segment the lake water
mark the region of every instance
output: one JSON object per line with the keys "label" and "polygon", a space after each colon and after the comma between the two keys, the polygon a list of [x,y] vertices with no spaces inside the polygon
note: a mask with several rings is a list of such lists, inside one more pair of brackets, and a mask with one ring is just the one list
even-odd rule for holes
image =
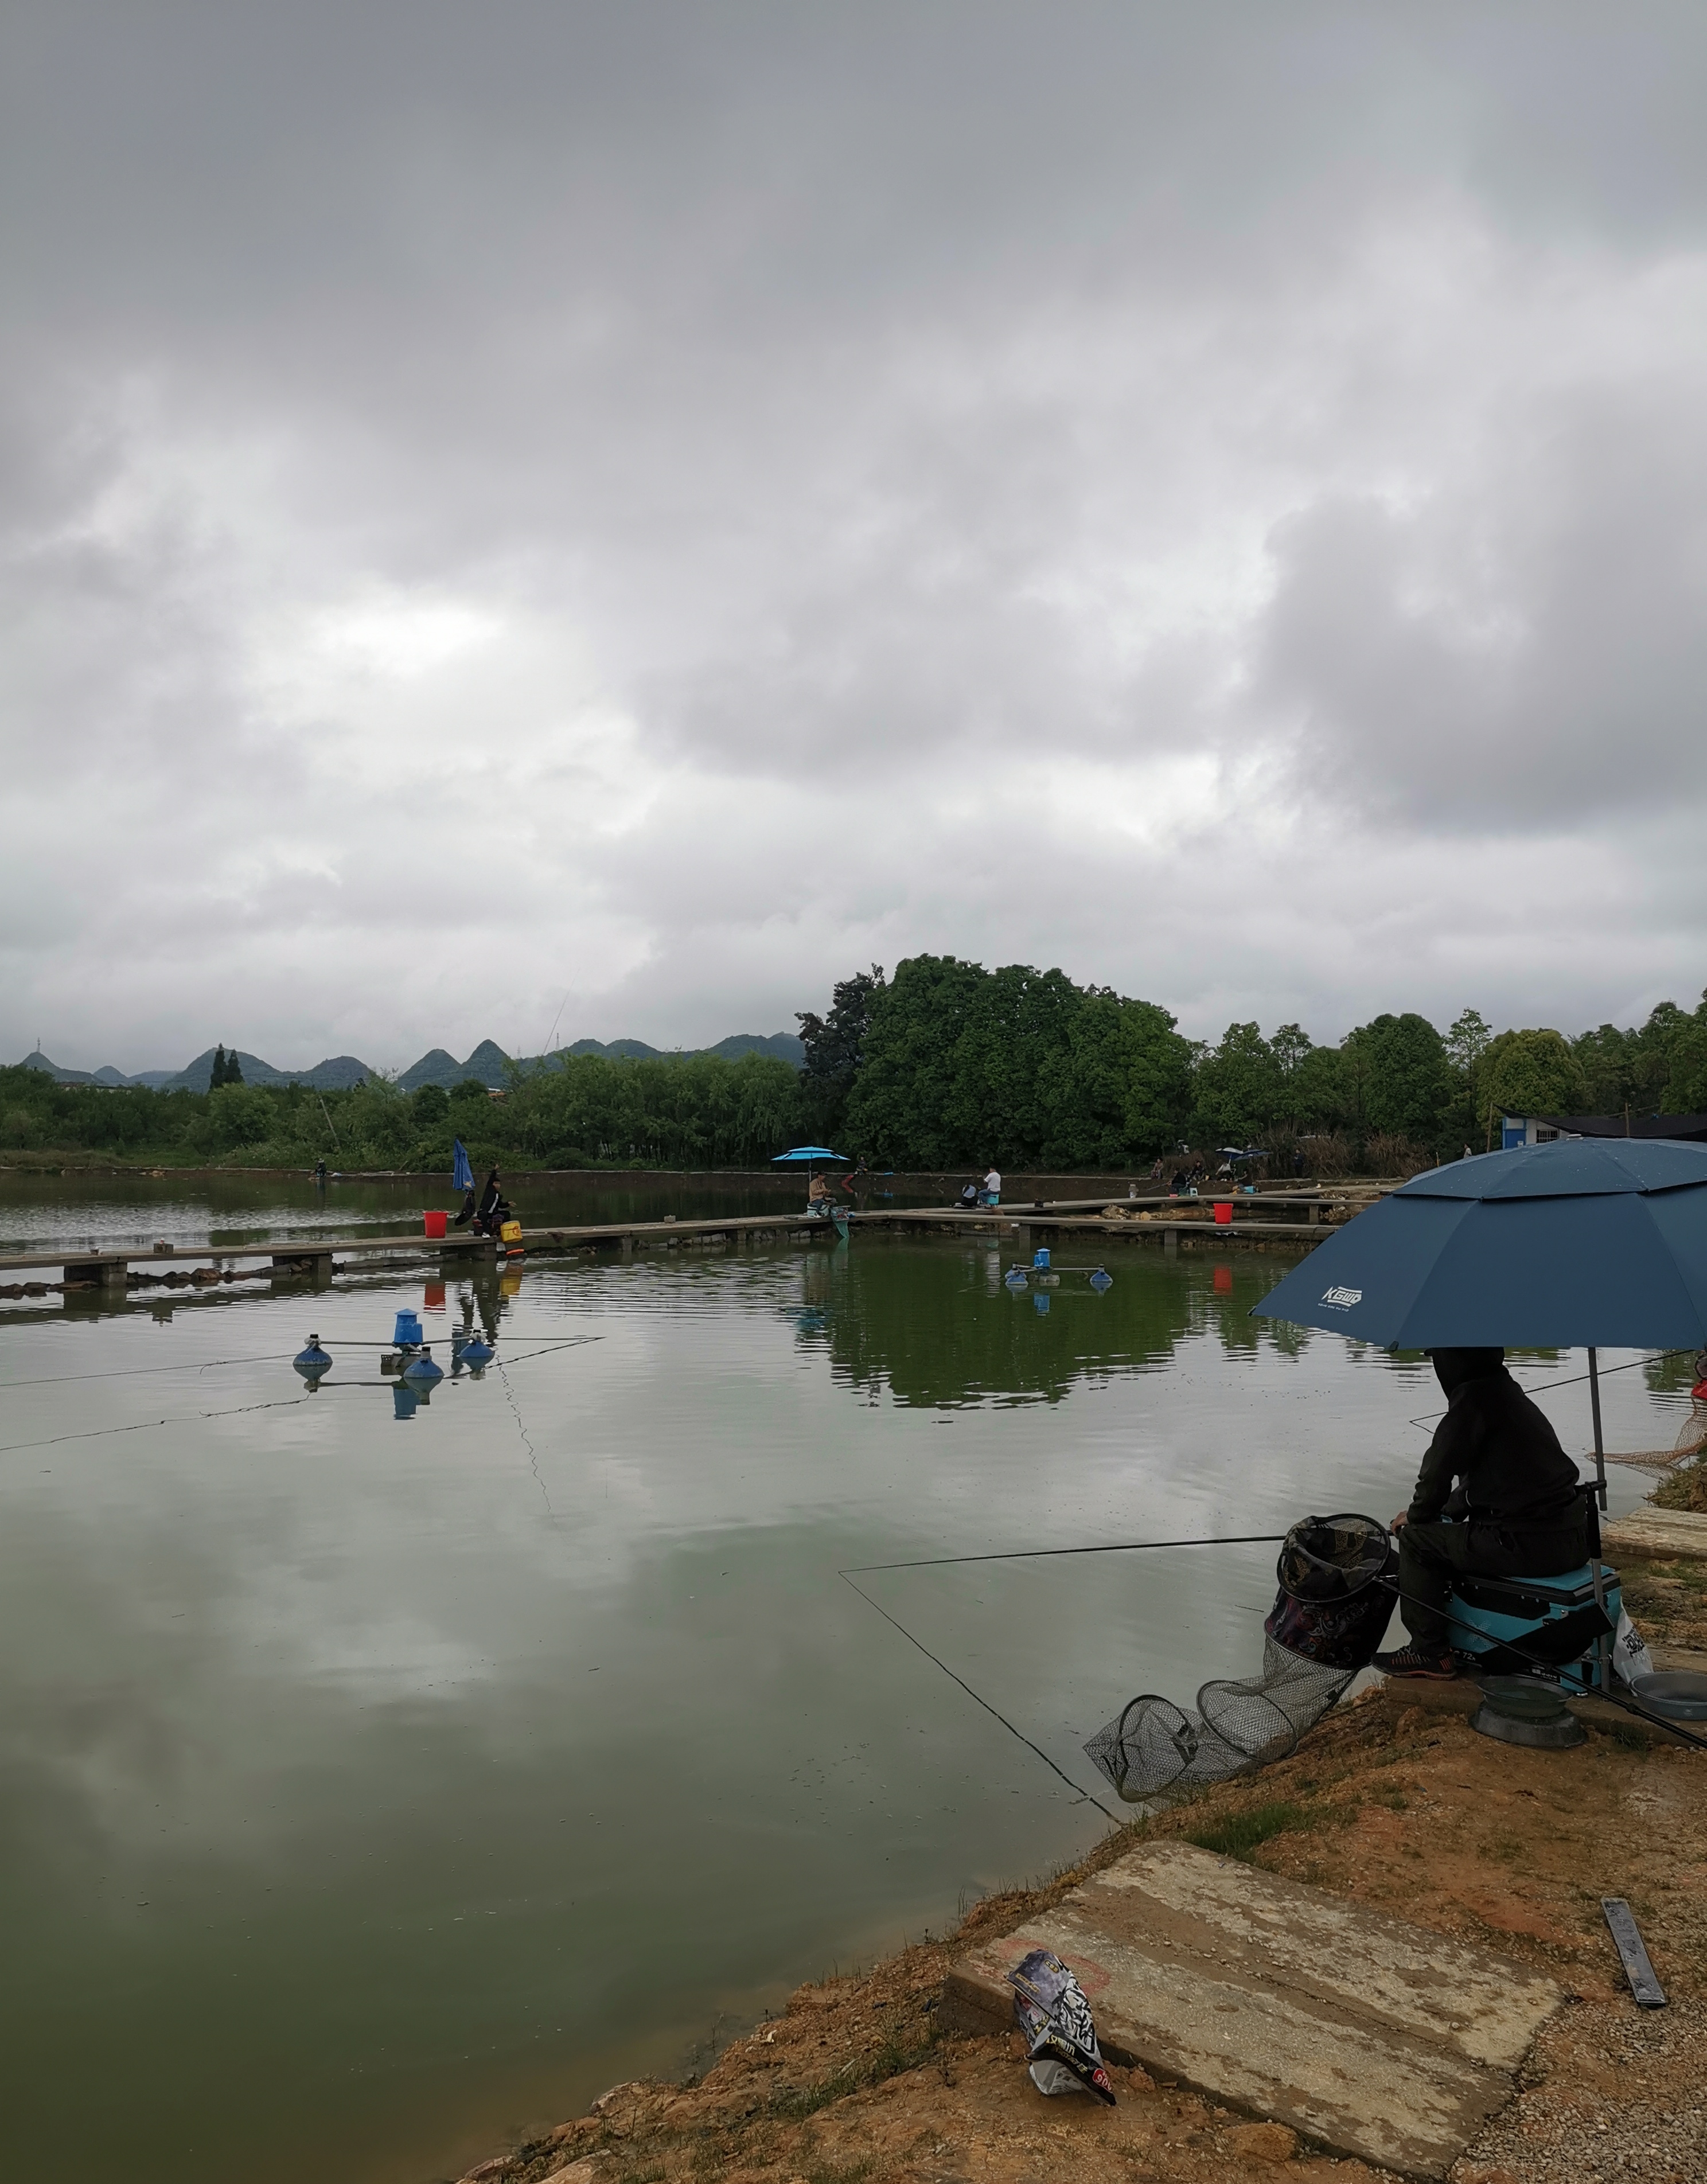
{"label": "lake water", "polygon": [[[1137,1690],[1190,1698],[1202,1680],[1257,1667],[1275,1551],[1262,1545],[885,1572],[858,1585],[1050,1756],[1070,1787],[837,1575],[855,1566],[1018,1547],[1278,1530],[1311,1507],[1391,1512],[1405,1499],[1438,1399],[1426,1367],[1247,1317],[1288,1258],[1113,1246],[1107,1295],[1068,1271],[1045,1312],[1001,1284],[1013,1247],[860,1234],[848,1245],[551,1263],[438,1283],[380,1273],[322,1291],[248,1290],[0,1306],[0,1882],[7,1944],[0,1966],[8,2169],[120,2174],[132,2184],[424,2183],[569,2113],[623,2076],[687,2070],[799,1982],[944,1925],[976,1893],[1068,1860],[1103,1831],[1113,1798],[1079,1747]],[[8,1237],[259,1236],[350,1213],[271,1181],[77,1187],[70,1179],[0,1188]],[[405,1420],[376,1355],[406,1304],[442,1339],[466,1310],[498,1328],[502,1370],[449,1382]],[[1669,1445],[1681,1403],[1632,1370],[1606,1383],[1609,1446]],[[313,1329],[337,1359],[321,1389],[304,1393],[288,1361]],[[1542,1396],[1573,1451],[1588,1434],[1581,1387]],[[367,1185],[358,1217],[390,1220],[419,1186]],[[1531,1385],[1581,1371],[1567,1359],[1524,1363]],[[1615,1473],[1614,1507],[1641,1499],[1642,1475]],[[529,1194],[528,1217],[569,1217]]]}

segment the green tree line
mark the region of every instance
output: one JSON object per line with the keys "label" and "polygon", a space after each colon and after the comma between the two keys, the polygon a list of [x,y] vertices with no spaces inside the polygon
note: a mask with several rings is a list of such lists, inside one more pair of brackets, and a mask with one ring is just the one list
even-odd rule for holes
{"label": "green tree line", "polygon": [[1416,1013],[1380,1015],[1333,1045],[1318,1045],[1297,1024],[1232,1023],[1215,1044],[1187,1040],[1164,1008],[1046,971],[923,955],[839,982],[825,1014],[802,1013],[803,1070],[769,1056],[681,1056],[631,1060],[561,1053],[511,1077],[499,1100],[477,1080],[406,1094],[381,1078],[343,1091],[245,1085],[232,1070],[205,1093],[61,1085],[34,1069],[0,1068],[0,1157],[81,1152],[137,1163],[449,1170],[453,1138],[460,1137],[476,1162],[533,1167],[756,1167],[794,1142],[820,1141],[883,1167],[955,1171],[990,1160],[1013,1170],[1118,1170],[1189,1145],[1262,1145],[1325,1173],[1372,1167],[1383,1173],[1497,1141],[1499,1113],[1648,1114],[1707,1112],[1707,994],[1692,1012],[1664,1002],[1640,1028],[1493,1030],[1470,1008],[1442,1031]]}
{"label": "green tree line", "polygon": [[405,1093],[378,1077],[347,1090],[254,1086],[228,1079],[205,1093],[56,1084],[46,1073],[20,1067],[0,1070],[0,1152],[101,1152],[140,1164],[220,1163],[310,1167],[322,1158],[332,1169],[449,1170],[454,1139],[460,1137],[475,1161],[531,1167],[756,1167],[795,1140],[801,1103],[798,1073],[778,1057],[751,1054],[733,1061],[703,1055],[630,1060],[562,1054],[512,1078],[499,1100],[477,1079]]}

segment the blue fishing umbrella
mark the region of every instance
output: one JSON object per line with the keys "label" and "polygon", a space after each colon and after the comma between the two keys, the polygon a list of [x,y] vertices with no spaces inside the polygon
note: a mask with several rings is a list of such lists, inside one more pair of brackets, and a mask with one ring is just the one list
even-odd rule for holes
{"label": "blue fishing umbrella", "polygon": [[[1669,1140],[1581,1139],[1473,1156],[1420,1175],[1370,1208],[1316,1249],[1253,1309],[1253,1315],[1331,1329],[1374,1344],[1413,1349],[1480,1346],[1587,1348],[1599,1507],[1605,1508],[1605,1474],[1597,1363],[1598,1346],[1685,1348],[1707,1343],[1707,1146]],[[1601,1595],[1598,1533],[1590,1533],[1597,1600]]]}
{"label": "blue fishing umbrella", "polygon": [[467,1190],[473,1188],[474,1179],[469,1155],[458,1137],[454,1141],[452,1183],[454,1189]]}
{"label": "blue fishing umbrella", "polygon": [[847,1157],[820,1146],[801,1146],[790,1150],[773,1157],[773,1164],[782,1162],[810,1162],[823,1161],[847,1164]]}
{"label": "blue fishing umbrella", "polygon": [[1474,1156],[1419,1176],[1370,1208],[1316,1249],[1253,1309],[1256,1315],[1328,1329],[1379,1345],[1412,1349],[1500,1345],[1507,1347],[1691,1346],[1707,1342],[1707,1146],[1673,1141],[1613,1139],[1566,1141]]}

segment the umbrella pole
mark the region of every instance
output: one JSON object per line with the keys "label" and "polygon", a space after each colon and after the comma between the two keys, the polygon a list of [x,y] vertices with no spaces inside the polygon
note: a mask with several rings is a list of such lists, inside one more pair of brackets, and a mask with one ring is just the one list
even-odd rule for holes
{"label": "umbrella pole", "polygon": [[[1597,1349],[1588,1348],[1588,1375],[1596,1463],[1596,1481],[1589,1497],[1591,1566],[1595,1605],[1604,1611],[1604,1590],[1599,1518],[1606,1505],[1606,1479]],[[1601,1690],[1604,1693],[1610,1689],[1610,1641],[1604,1635],[1595,1642]]]}

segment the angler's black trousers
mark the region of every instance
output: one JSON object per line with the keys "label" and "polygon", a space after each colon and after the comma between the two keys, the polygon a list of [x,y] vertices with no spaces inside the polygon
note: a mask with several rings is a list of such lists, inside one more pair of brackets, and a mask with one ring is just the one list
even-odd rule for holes
{"label": "angler's black trousers", "polygon": [[1425,1653],[1437,1654],[1462,1644],[1463,1634],[1454,1630],[1445,1612],[1452,1581],[1459,1576],[1542,1577],[1560,1574],[1582,1567],[1588,1555],[1586,1523],[1579,1517],[1575,1522],[1544,1528],[1510,1528],[1479,1522],[1409,1522],[1397,1531],[1401,1618],[1414,1645]]}

